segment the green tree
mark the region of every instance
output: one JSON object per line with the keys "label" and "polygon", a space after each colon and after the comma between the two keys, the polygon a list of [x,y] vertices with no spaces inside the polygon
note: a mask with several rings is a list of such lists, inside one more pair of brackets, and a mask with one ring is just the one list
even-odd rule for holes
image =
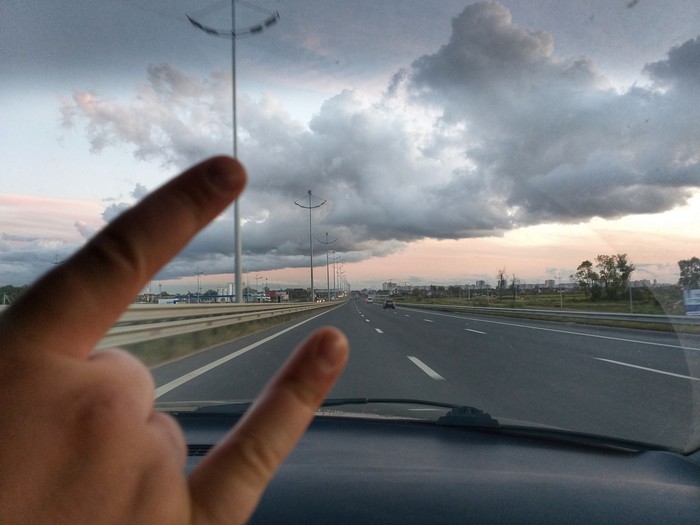
{"label": "green tree", "polygon": [[19,287],[11,285],[7,285],[0,287],[0,304],[10,304],[17,300],[29,287],[28,285],[19,286]]}
{"label": "green tree", "polygon": [[450,285],[447,290],[448,294],[448,296],[453,298],[457,298],[461,297],[462,293],[462,287],[457,285]]}
{"label": "green tree", "polygon": [[511,276],[511,282],[510,287],[512,294],[512,298],[514,302],[517,298],[518,290],[518,288],[521,282],[519,278],[517,278],[514,272]]}
{"label": "green tree", "polygon": [[593,269],[593,264],[590,260],[585,260],[577,267],[577,271],[573,276],[574,280],[584,292],[587,299],[591,293],[593,288],[599,281],[599,275]]}
{"label": "green tree", "polygon": [[506,272],[506,268],[505,267],[498,269],[496,275],[497,279],[498,297],[501,298],[503,293],[507,286],[508,276]]}
{"label": "green tree", "polygon": [[680,274],[679,284],[685,289],[700,289],[700,259],[697,257],[693,257],[689,259],[677,261],[678,263]]}
{"label": "green tree", "polygon": [[599,283],[602,287],[606,299],[615,300],[619,298],[626,289],[629,284],[629,279],[632,272],[636,269],[634,265],[629,262],[627,258],[627,254],[619,254],[615,255],[599,255],[596,257],[599,279]]}

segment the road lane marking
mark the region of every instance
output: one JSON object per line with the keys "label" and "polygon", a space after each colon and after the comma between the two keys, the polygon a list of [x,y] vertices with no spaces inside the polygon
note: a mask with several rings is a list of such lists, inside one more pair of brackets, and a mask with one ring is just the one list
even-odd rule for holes
{"label": "road lane marking", "polygon": [[594,358],[598,360],[629,367],[643,370],[675,377],[687,379],[695,381],[700,381],[700,378],[673,373],[656,369],[644,367],[637,365],[632,364],[603,358]]}
{"label": "road lane marking", "polygon": [[412,356],[407,356],[409,360],[410,360],[424,372],[430,377],[435,380],[440,380],[444,381],[445,379],[431,368],[416,357]]}
{"label": "road lane marking", "polygon": [[383,332],[381,329],[377,328],[374,329],[380,334],[384,333]]}
{"label": "road lane marking", "polygon": [[231,360],[288,332],[325,314],[339,307],[336,307],[325,311],[322,313],[312,317],[265,338],[208,364],[186,374],[155,389],[155,399],[156,399],[187,382]]}
{"label": "road lane marking", "polygon": [[426,322],[432,323],[435,321],[428,319],[422,319]]}
{"label": "road lane marking", "polygon": [[470,317],[453,315],[434,312],[429,312],[433,315],[448,317],[465,320],[465,319],[477,322],[489,323],[522,328],[536,330],[595,338],[640,344],[672,348],[695,351],[700,351],[700,348],[691,347],[664,343],[660,343],[609,336],[600,335],[549,328],[524,325],[516,323],[511,323],[500,321],[496,321]]}
{"label": "road lane marking", "polygon": [[367,321],[365,322],[370,322],[370,320],[368,319],[364,319]]}
{"label": "road lane marking", "polygon": [[473,329],[465,328],[465,331],[469,331],[474,333],[483,334],[481,335],[486,335],[486,332],[481,331]]}

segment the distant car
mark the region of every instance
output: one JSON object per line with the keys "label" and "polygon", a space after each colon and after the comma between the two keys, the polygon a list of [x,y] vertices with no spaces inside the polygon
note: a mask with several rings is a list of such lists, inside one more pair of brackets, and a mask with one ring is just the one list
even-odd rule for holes
{"label": "distant car", "polygon": [[395,309],[395,304],[394,300],[388,299],[384,301],[383,305],[383,309],[385,309],[390,308]]}

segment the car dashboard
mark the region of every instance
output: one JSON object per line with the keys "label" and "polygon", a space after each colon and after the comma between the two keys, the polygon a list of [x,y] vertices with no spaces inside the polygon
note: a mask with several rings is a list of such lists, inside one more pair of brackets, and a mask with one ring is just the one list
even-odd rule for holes
{"label": "car dashboard", "polygon": [[[451,427],[422,421],[318,415],[302,439],[270,484],[250,523],[660,523],[700,523],[700,458],[658,450],[637,450],[616,446],[595,446],[585,443],[511,435],[494,430]],[[214,413],[178,412],[173,414],[184,430],[188,446],[187,472],[191,471],[202,457],[235,423],[240,416]]]}

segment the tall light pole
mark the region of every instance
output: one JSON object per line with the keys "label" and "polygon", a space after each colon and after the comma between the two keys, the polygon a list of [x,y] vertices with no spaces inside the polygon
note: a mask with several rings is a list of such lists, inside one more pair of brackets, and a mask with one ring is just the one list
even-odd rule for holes
{"label": "tall light pole", "polygon": [[311,213],[312,209],[318,208],[325,204],[326,200],[320,199],[323,201],[316,205],[312,205],[312,191],[308,189],[308,196],[309,202],[308,206],[299,203],[295,201],[295,204],[300,207],[309,210],[309,222],[310,256],[310,278],[311,286],[310,288],[311,302],[315,302],[314,286],[313,265],[313,247],[312,224],[312,215]]}
{"label": "tall light pole", "polygon": [[[231,0],[231,30],[216,29],[202,24],[188,15],[186,15],[192,25],[210,35],[231,39],[232,43],[231,49],[232,63],[232,122],[233,144],[233,157],[238,158],[237,143],[237,135],[236,86],[237,82],[236,71],[236,40],[241,37],[252,36],[277,23],[280,17],[278,12],[270,13],[268,17],[260,23],[243,29],[236,29],[236,17],[235,0]],[[239,201],[237,198],[233,205],[234,225],[234,244],[235,248],[234,263],[235,285],[235,300],[238,304],[243,302],[242,283],[242,248]]]}
{"label": "tall light pole", "polygon": [[560,302],[560,309],[563,309],[563,293],[561,281],[562,275],[560,270],[558,276],[559,282]]}
{"label": "tall light pole", "polygon": [[326,238],[326,242],[316,239],[320,243],[326,245],[327,265],[327,299],[329,303],[331,300],[330,284],[329,273],[329,250],[328,246],[336,241],[338,239],[328,242],[328,232],[325,233]]}
{"label": "tall light pole", "polygon": [[255,290],[258,295],[258,299],[259,297],[259,280],[263,278],[262,276],[255,276],[256,286]]}
{"label": "tall light pole", "polygon": [[200,278],[203,273],[205,273],[198,268],[196,273],[197,277],[197,303],[199,304],[201,301],[200,297],[201,293],[201,289]]}
{"label": "tall light pole", "polygon": [[331,259],[333,262],[334,267],[333,265],[334,284],[333,289],[337,296],[336,278],[337,274],[336,262],[342,257],[341,255],[335,256],[335,252],[333,249],[333,257],[332,255]]}
{"label": "tall light pole", "polygon": [[337,275],[338,283],[337,281],[338,292],[340,292],[344,278],[343,264],[338,264],[337,271]]}

